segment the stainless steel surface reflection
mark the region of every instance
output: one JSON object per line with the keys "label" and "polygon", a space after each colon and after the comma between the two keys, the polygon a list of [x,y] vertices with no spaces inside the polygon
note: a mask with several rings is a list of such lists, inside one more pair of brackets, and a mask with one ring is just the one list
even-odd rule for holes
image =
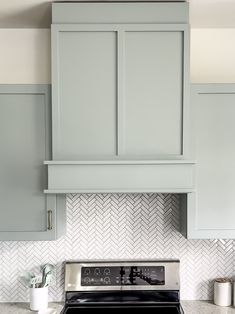
{"label": "stainless steel surface reflection", "polygon": [[183,312],[180,302],[180,285],[179,270],[180,264],[179,260],[129,260],[125,261],[79,261],[67,262],[65,265],[65,288],[66,304],[61,314],[82,314],[95,312],[96,313],[106,313],[111,311],[113,313],[120,313],[120,311],[138,311],[139,314],[145,312],[159,314],[182,314]]}

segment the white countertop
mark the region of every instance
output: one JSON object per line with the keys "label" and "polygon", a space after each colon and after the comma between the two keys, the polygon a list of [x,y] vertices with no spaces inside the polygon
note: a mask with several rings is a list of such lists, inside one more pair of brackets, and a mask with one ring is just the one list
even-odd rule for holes
{"label": "white countertop", "polygon": [[[29,303],[0,303],[0,313],[3,314],[30,314],[39,313],[37,312],[31,311],[29,308]],[[40,312],[40,314],[60,314],[61,311],[63,307],[63,304],[61,303],[50,303],[49,306],[48,310],[43,312]]]}
{"label": "white countertop", "polygon": [[235,308],[233,307],[222,307],[214,305],[212,302],[208,301],[181,301],[182,306],[184,310],[185,314],[235,314]]}
{"label": "white countertop", "polygon": [[[181,303],[183,307],[185,314],[235,314],[235,308],[233,307],[220,307],[215,305],[208,301],[182,301]],[[29,310],[29,304],[27,303],[0,303],[0,313],[3,314],[29,314],[36,313]],[[63,303],[50,303],[47,311],[39,314],[60,314],[61,311],[63,307]]]}

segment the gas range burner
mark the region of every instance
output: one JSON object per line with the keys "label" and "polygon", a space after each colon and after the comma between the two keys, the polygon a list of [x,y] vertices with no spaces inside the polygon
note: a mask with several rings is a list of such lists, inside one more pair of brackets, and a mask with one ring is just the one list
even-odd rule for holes
{"label": "gas range burner", "polygon": [[109,313],[107,312],[117,313],[121,310],[138,310],[138,314],[146,312],[158,314],[183,314],[179,296],[180,291],[179,274],[179,260],[156,260],[154,261],[99,261],[93,262],[89,261],[79,262],[67,262],[65,265],[65,292],[66,302],[62,314],[82,314],[95,312],[96,313]]}

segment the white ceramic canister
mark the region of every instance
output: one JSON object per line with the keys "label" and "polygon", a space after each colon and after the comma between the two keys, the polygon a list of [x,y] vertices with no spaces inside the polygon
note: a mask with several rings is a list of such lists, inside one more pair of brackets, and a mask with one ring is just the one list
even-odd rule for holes
{"label": "white ceramic canister", "polygon": [[43,311],[47,309],[48,307],[48,287],[44,287],[40,288],[30,288],[30,309],[33,311]]}
{"label": "white ceramic canister", "polygon": [[235,281],[233,281],[233,305],[235,308]]}
{"label": "white ceramic canister", "polygon": [[214,303],[219,306],[230,306],[232,302],[232,281],[228,278],[219,278],[215,280],[214,285]]}

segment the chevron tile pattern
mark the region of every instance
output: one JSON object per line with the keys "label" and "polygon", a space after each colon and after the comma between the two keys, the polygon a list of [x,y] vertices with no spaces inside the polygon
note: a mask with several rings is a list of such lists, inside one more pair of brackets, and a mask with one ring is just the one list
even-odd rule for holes
{"label": "chevron tile pattern", "polygon": [[213,291],[212,283],[214,278],[222,276],[232,277],[235,273],[235,241],[226,240],[186,240],[179,232],[179,195],[163,194],[69,194],[67,198],[67,234],[57,241],[49,242],[0,242],[0,302],[28,301],[28,289],[24,287],[19,278],[24,270],[38,271],[41,264],[50,262],[56,265],[56,272],[55,281],[50,290],[50,300],[59,301],[63,300],[63,264],[65,260],[76,259],[104,259],[179,258],[181,262],[181,299],[211,299]]}

